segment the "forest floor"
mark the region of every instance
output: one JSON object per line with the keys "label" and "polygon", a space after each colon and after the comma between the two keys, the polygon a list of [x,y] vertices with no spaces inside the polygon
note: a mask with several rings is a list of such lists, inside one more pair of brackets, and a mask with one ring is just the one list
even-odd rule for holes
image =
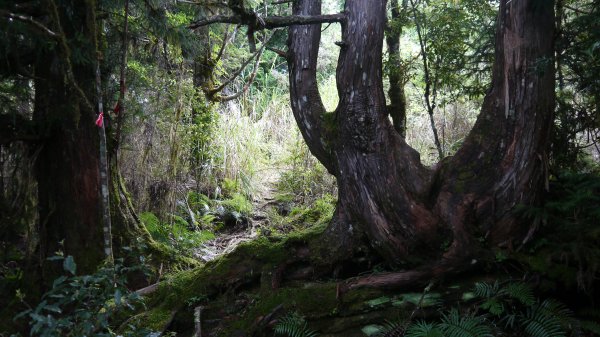
{"label": "forest floor", "polygon": [[252,198],[253,210],[251,215],[246,219],[247,223],[243,226],[235,226],[232,230],[217,234],[216,238],[206,242],[196,251],[195,256],[205,262],[213,260],[218,257],[233,252],[238,245],[243,242],[249,241],[257,237],[261,231],[269,227],[270,223],[269,218],[269,212],[276,211],[283,206],[275,199],[278,193],[277,184],[282,173],[282,169],[274,167],[263,170],[261,184],[257,188]]}

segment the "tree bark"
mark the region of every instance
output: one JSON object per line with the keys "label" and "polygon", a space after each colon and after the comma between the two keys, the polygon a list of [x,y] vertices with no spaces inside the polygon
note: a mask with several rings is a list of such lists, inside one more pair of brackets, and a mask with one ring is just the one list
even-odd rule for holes
{"label": "tree bark", "polygon": [[[406,98],[404,88],[403,70],[400,63],[400,40],[402,32],[402,27],[398,21],[401,19],[401,9],[398,0],[391,0],[391,17],[392,23],[388,25],[386,36],[386,40],[388,52],[388,61],[390,65],[388,72],[389,85],[388,96],[390,100],[390,106],[387,108],[393,122],[394,129],[404,138],[406,137]],[[407,5],[407,0],[403,0],[402,8],[406,9]]]}
{"label": "tree bark", "polygon": [[[448,158],[431,169],[422,166],[418,154],[404,142],[387,117],[382,81],[382,50],[385,22],[385,1],[347,0],[345,7],[346,20],[342,21],[343,38],[337,72],[337,83],[340,102],[335,112],[333,126],[327,126],[328,132],[324,132],[323,118],[325,113],[316,85],[316,64],[320,34],[319,25],[290,27],[289,60],[292,109],[309,149],[337,177],[339,189],[338,209],[348,230],[360,230],[366,234],[372,247],[391,264],[429,264],[431,273],[414,273],[413,278],[455,269],[478,249],[479,239],[484,239],[491,245],[518,243],[529,229],[518,215],[516,206],[535,204],[543,186],[548,134],[552,121],[554,99],[552,62],[543,62],[552,57],[553,21],[553,7],[533,0],[502,1],[500,6],[492,87],[484,102],[478,121],[463,146],[454,157]],[[294,15],[320,15],[320,7],[311,1],[295,1]],[[392,283],[405,278],[391,277],[387,282]],[[441,244],[450,239],[449,248]]]}
{"label": "tree bark", "polygon": [[[95,113],[93,107],[82,96],[95,97],[95,72],[94,63],[73,63],[67,43],[82,31],[92,41],[96,33],[88,20],[95,20],[94,16],[82,15],[72,16],[69,21],[64,16],[63,10],[72,10],[77,13],[94,13],[95,1],[82,1],[70,4],[73,8],[60,7],[49,5],[49,12],[55,11],[53,28],[60,32],[63,45],[50,49],[42,49],[42,55],[35,66],[35,96],[33,120],[44,140],[35,168],[38,185],[40,233],[40,251],[43,283],[49,285],[62,268],[45,260],[60,251],[73,256],[78,266],[78,272],[91,273],[104,258],[103,251],[102,218],[100,196],[99,160],[98,155],[99,139],[94,120]],[[86,51],[93,61],[96,57],[94,47]]]}

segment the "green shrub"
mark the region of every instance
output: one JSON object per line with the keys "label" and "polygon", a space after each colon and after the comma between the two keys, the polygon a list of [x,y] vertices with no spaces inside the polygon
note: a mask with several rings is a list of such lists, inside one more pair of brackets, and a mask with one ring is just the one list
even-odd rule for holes
{"label": "green shrub", "polygon": [[291,221],[296,222],[300,222],[309,225],[314,225],[325,224],[329,222],[333,216],[335,209],[335,205],[336,201],[334,197],[326,193],[322,198],[315,200],[311,207],[304,207],[302,206],[293,208],[289,216]]}
{"label": "green shrub", "polygon": [[170,243],[169,238],[169,232],[167,228],[163,226],[157,216],[151,212],[142,212],[139,216],[142,222],[154,240],[163,243],[168,244]]}
{"label": "green shrub", "polygon": [[253,207],[252,202],[243,195],[239,193],[233,193],[231,198],[221,201],[222,205],[230,212],[237,212],[242,215],[248,216],[252,213]]}
{"label": "green shrub", "polygon": [[240,185],[237,180],[234,179],[224,178],[221,185],[222,190],[222,194],[226,197],[232,197],[241,190]]}
{"label": "green shrub", "polygon": [[[137,294],[128,290],[126,283],[128,273],[140,271],[144,266],[125,267],[120,259],[113,265],[104,265],[95,274],[76,276],[76,263],[72,257],[55,256],[48,260],[61,261],[66,274],[54,280],[52,289],[42,296],[42,300],[36,307],[25,311],[16,316],[15,320],[28,317],[31,337],[53,337],[57,336],[76,337],[86,336],[93,337],[99,337],[116,336],[109,324],[111,317],[120,310],[131,309],[141,304],[141,300]],[[127,332],[120,335],[129,336],[148,336],[150,332],[130,326]]]}
{"label": "green shrub", "polygon": [[[151,212],[145,212],[140,214],[140,218],[153,238],[157,241],[164,243],[176,249],[185,255],[191,256],[194,249],[199,247],[203,243],[209,240],[214,239],[215,235],[211,230],[190,230],[190,226],[181,216],[175,215],[171,215],[172,220],[170,224],[160,222],[158,218]],[[207,215],[199,218],[202,221],[207,221],[215,216]]]}
{"label": "green shrub", "polygon": [[210,208],[211,202],[211,201],[209,197],[201,193],[193,192],[195,191],[189,191],[187,197],[187,202],[189,206],[192,210],[196,212],[203,213],[206,209]]}
{"label": "green shrub", "polygon": [[577,285],[581,290],[590,291],[594,283],[600,276],[600,229],[598,222],[600,215],[600,176],[593,174],[565,173],[552,179],[550,187],[550,192],[546,197],[545,203],[540,207],[522,207],[524,214],[530,218],[533,224],[538,230],[536,234],[538,239],[527,244],[525,253],[518,256],[520,260],[531,267],[535,271],[567,286]]}

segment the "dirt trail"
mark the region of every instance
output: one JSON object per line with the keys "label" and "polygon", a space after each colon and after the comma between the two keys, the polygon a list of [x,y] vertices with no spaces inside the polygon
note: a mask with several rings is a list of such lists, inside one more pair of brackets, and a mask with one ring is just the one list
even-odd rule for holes
{"label": "dirt trail", "polygon": [[280,178],[282,171],[279,167],[265,169],[262,173],[262,179],[261,183],[253,197],[253,211],[248,220],[248,224],[239,231],[231,233],[218,234],[216,238],[206,242],[200,247],[196,251],[194,255],[199,259],[203,261],[209,261],[214,259],[219,256],[232,252],[240,243],[251,240],[259,234],[262,227],[268,226],[268,208],[277,206],[275,198],[277,194],[277,190],[276,185]]}

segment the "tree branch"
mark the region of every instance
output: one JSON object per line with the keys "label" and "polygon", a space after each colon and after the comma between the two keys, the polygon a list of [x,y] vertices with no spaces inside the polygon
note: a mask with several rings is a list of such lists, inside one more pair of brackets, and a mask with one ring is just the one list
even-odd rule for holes
{"label": "tree branch", "polygon": [[227,16],[225,15],[219,15],[197,21],[190,24],[187,28],[196,29],[208,25],[216,23],[242,24],[254,27],[254,30],[271,29],[296,25],[304,25],[324,23],[342,22],[345,18],[345,14],[339,13],[338,14],[318,15],[303,15],[281,16],[260,17],[256,14],[248,19],[244,18],[240,15]]}
{"label": "tree branch", "polygon": [[[230,101],[239,97],[247,91],[254,80],[256,76],[261,57],[269,40],[272,38],[273,34],[272,33],[269,37],[264,40],[261,48],[257,52],[255,57],[255,61],[252,72],[249,77],[248,80],[242,89],[238,92],[234,94],[226,96],[220,96],[213,98],[217,101],[222,102]],[[239,73],[232,78],[233,79],[239,75]],[[224,85],[220,85],[222,86],[221,91],[224,87]],[[240,73],[242,69],[244,68],[240,68]],[[211,94],[214,95],[214,92]],[[252,58],[248,59],[251,60]]]}
{"label": "tree branch", "polygon": [[213,95],[221,91],[241,74],[246,67],[253,59],[257,59],[260,57],[259,53],[262,54],[262,50],[264,49],[264,45],[263,43],[263,47],[257,51],[250,57],[242,63],[240,67],[234,72],[232,76],[231,76],[215,88],[209,89],[208,92],[209,95]]}
{"label": "tree branch", "polygon": [[230,26],[227,27],[227,32],[226,30],[225,35],[223,38],[223,42],[215,59],[215,62],[217,62],[221,59],[224,54],[225,49],[227,45],[231,42],[231,40],[235,35],[239,26],[239,25],[235,27],[233,32],[230,38],[229,32]]}
{"label": "tree branch", "polygon": [[271,47],[267,47],[267,50],[269,50],[275,53],[279,56],[284,58],[287,59],[288,55],[289,54],[285,51],[278,49],[273,48]]}
{"label": "tree branch", "polygon": [[59,35],[38,21],[35,20],[31,17],[17,14],[9,12],[5,10],[0,10],[0,15],[5,17],[27,23],[29,24],[46,35],[54,39],[58,39]]}

